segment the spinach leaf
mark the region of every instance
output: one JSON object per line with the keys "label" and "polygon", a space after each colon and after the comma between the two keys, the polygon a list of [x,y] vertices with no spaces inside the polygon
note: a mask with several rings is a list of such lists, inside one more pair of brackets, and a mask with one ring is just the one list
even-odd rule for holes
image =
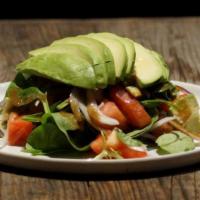
{"label": "spinach leaf", "polygon": [[87,145],[83,147],[78,147],[71,139],[67,131],[70,130],[77,130],[79,127],[76,120],[73,115],[69,113],[62,112],[60,113],[46,113],[42,116],[41,121],[42,124],[33,130],[27,141],[27,146],[26,151],[30,152],[34,154],[40,154],[45,153],[50,154],[60,151],[77,149],[75,150],[79,151],[85,151],[89,149],[89,145]]}
{"label": "spinach leaf", "polygon": [[42,151],[34,148],[29,144],[27,143],[25,147],[24,152],[26,152],[30,153],[35,156],[38,155],[43,155],[47,154]]}
{"label": "spinach leaf", "polygon": [[[64,112],[60,112],[58,113],[46,113],[41,117],[40,121],[42,124],[32,131],[32,132],[27,141],[28,145],[30,145],[26,149],[27,151],[32,152],[33,152],[33,154],[44,152],[42,153],[49,153],[47,154],[53,153],[59,151],[67,150],[71,149],[72,150],[74,149],[78,151],[86,151],[89,149],[89,145],[86,145],[82,147],[79,147],[71,138],[68,132],[66,131],[73,131],[79,129],[79,126],[73,114]],[[28,119],[37,121],[34,117],[36,116],[28,116]]]}
{"label": "spinach leaf", "polygon": [[15,82],[11,82],[6,92],[6,99],[3,111],[5,113],[9,112],[9,110],[13,107],[18,107],[26,105],[36,100],[40,100],[42,102],[44,109],[45,113],[50,113],[50,110],[47,99],[47,94],[45,94],[35,87],[30,87],[23,89],[18,86],[17,86]]}
{"label": "spinach leaf", "polygon": [[152,120],[150,124],[142,129],[135,130],[126,134],[128,137],[136,138],[136,137],[140,136],[145,133],[151,130],[151,129],[154,124],[158,119],[158,116],[156,115],[152,117]]}
{"label": "spinach leaf", "polygon": [[59,149],[46,152],[43,151],[38,149],[33,148],[30,144],[27,143],[24,150],[22,151],[29,153],[30,153],[34,156],[41,155],[46,155],[57,156],[61,157],[60,156],[75,158],[88,158],[88,152],[73,151],[69,151],[69,149]]}
{"label": "spinach leaf", "polygon": [[28,138],[27,143],[34,149],[41,150],[39,151],[47,153],[63,149],[69,149],[72,147],[66,139],[66,136],[61,132],[55,124],[51,122],[47,122],[47,123],[41,125],[34,129]]}
{"label": "spinach leaf", "polygon": [[60,130],[63,132],[66,132],[66,130],[75,130],[79,129],[79,126],[76,119],[75,118],[73,114],[65,112],[59,112],[55,113],[52,113],[51,115],[55,121],[55,122]]}
{"label": "spinach leaf", "polygon": [[77,146],[74,141],[73,142],[69,135],[67,131],[70,130],[75,130],[79,129],[79,126],[76,120],[72,114],[64,112],[59,112],[61,113],[53,113],[51,114],[56,124],[60,131],[62,131],[66,137],[68,141],[71,145],[72,147],[78,151],[85,151],[89,149],[90,147],[90,145],[89,144],[82,147]]}
{"label": "spinach leaf", "polygon": [[196,147],[195,143],[194,143],[192,138],[179,131],[173,131],[170,133],[164,134],[159,137],[156,141],[156,143],[158,146],[158,153],[162,153],[166,152],[166,154],[178,153],[187,151],[192,150]]}
{"label": "spinach leaf", "polygon": [[140,102],[146,107],[149,108],[154,108],[158,106],[162,103],[164,103],[170,106],[172,104],[168,101],[163,99],[152,99],[148,100],[144,100]]}
{"label": "spinach leaf", "polygon": [[9,87],[6,93],[6,97],[10,98],[11,101],[13,105],[18,107],[21,106],[28,104],[38,99],[42,101],[45,101],[46,97],[46,95],[39,90],[39,89],[35,87],[31,87],[24,89],[22,89],[19,87],[13,82],[9,85]]}

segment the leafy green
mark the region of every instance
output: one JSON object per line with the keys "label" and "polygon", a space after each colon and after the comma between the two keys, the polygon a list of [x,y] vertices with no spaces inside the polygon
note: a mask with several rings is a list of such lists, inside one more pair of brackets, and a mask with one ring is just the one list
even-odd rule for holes
{"label": "leafy green", "polygon": [[62,101],[58,101],[50,105],[50,110],[51,112],[55,112],[59,109],[57,109],[57,104],[58,106],[61,102]]}
{"label": "leafy green", "polygon": [[42,113],[34,113],[36,114],[27,115],[23,115],[22,119],[28,121],[36,123],[40,123],[41,121]]}
{"label": "leafy green", "polygon": [[[78,151],[85,151],[89,149],[89,145],[86,145],[82,147],[79,147],[71,138],[68,132],[69,130],[71,131],[79,129],[79,126],[76,120],[73,115],[74,114],[64,112],[61,112],[57,113],[46,113],[42,116],[41,121],[42,124],[35,129],[33,130],[28,139],[27,142],[32,148],[42,152],[47,153],[66,150],[71,150],[75,149]],[[32,149],[29,148],[29,152],[32,152]]]}
{"label": "leafy green", "polygon": [[[13,108],[14,107],[19,107],[27,105],[32,102],[38,100],[42,102],[45,112],[49,112],[49,106],[47,100],[47,95],[43,93],[37,88],[36,87],[20,88],[15,82],[11,82],[6,92],[6,94],[2,111],[2,115],[4,120],[7,120],[9,115],[9,114]],[[25,79],[22,79],[22,75],[18,74],[15,81],[20,83],[21,85],[20,81],[22,81]]]}
{"label": "leafy green", "polygon": [[154,116],[153,116],[150,124],[142,129],[135,130],[126,134],[128,135],[126,136],[130,137],[135,138],[142,135],[142,134],[146,133],[150,131],[154,124],[158,119],[158,116],[156,115]]}
{"label": "leafy green", "polygon": [[181,96],[176,99],[173,103],[173,105],[170,109],[173,114],[177,117],[184,128],[189,131],[195,133],[200,132],[200,126],[199,109],[199,105],[194,95],[190,94],[189,95]]}
{"label": "leafy green", "polygon": [[140,140],[136,139],[134,139],[128,135],[124,133],[119,129],[115,129],[114,131],[117,131],[117,136],[120,141],[128,146],[142,146],[144,145]]}
{"label": "leafy green", "polygon": [[42,151],[34,148],[29,144],[27,142],[24,150],[24,152],[32,153],[31,154],[35,156],[38,155],[43,155],[47,154]]}
{"label": "leafy green", "polygon": [[52,118],[51,113],[44,113],[41,118],[41,123],[44,124],[48,122],[50,118],[51,119]]}
{"label": "leafy green", "polygon": [[46,95],[39,90],[39,89],[35,87],[31,87],[24,89],[19,88],[13,81],[9,86],[6,93],[6,97],[10,98],[11,101],[13,105],[18,107],[24,105],[28,104],[38,99],[42,101],[45,101],[46,97]]}
{"label": "leafy green", "polygon": [[152,87],[145,91],[148,95],[147,98],[155,99],[159,98],[157,99],[173,100],[175,96],[176,98],[177,90],[175,85],[174,85],[170,82],[164,82],[166,83],[161,82],[161,83],[156,84],[152,86]]}
{"label": "leafy green", "polygon": [[29,82],[27,81],[26,77],[27,76],[21,73],[17,73],[17,74],[14,80],[13,81],[16,85],[23,89],[31,86]]}
{"label": "leafy green", "polygon": [[72,147],[66,139],[66,136],[61,132],[55,124],[51,122],[47,122],[47,123],[41,125],[34,129],[28,138],[27,143],[34,149],[36,149],[46,153],[56,151],[62,149],[69,149]]}
{"label": "leafy green", "polygon": [[47,99],[47,95],[40,91],[38,88],[34,87],[30,87],[23,89],[18,86],[17,86],[15,82],[11,82],[6,92],[6,99],[3,111],[3,113],[7,113],[13,106],[18,107],[26,105],[36,100],[40,100],[42,102],[44,109],[45,113],[50,113],[50,110]]}
{"label": "leafy green", "polygon": [[162,85],[161,86],[158,91],[158,94],[165,98],[166,99],[170,100],[177,95],[177,90],[175,84],[174,86],[171,82],[167,82]]}
{"label": "leafy green", "polygon": [[170,133],[164,134],[159,137],[156,141],[156,143],[158,146],[158,153],[162,154],[166,152],[166,154],[178,153],[192,150],[196,147],[195,143],[194,143],[192,138],[186,135],[179,131],[173,131]]}
{"label": "leafy green", "polygon": [[162,99],[152,99],[148,100],[144,100],[140,102],[146,107],[150,108],[154,108],[158,106],[162,103],[164,103],[168,105],[172,105],[171,104],[169,101]]}
{"label": "leafy green", "polygon": [[123,158],[120,154],[120,153],[114,150],[112,150],[104,149],[103,151],[93,158],[96,160],[105,159],[114,159],[112,158],[117,159],[123,159]]}
{"label": "leafy green", "polygon": [[143,142],[137,139],[134,139],[150,131],[155,122],[158,120],[158,116],[156,115],[152,117],[152,120],[150,124],[144,128],[143,129],[135,130],[131,132],[125,134],[123,131],[117,128],[116,128],[112,131],[116,131],[118,139],[123,143],[127,145],[128,146],[142,146],[144,145]]}
{"label": "leafy green", "polygon": [[58,112],[56,113],[52,113],[51,115],[55,121],[55,122],[60,130],[63,132],[66,132],[66,130],[76,130],[80,128],[73,114],[65,112]]}
{"label": "leafy green", "polygon": [[71,139],[67,131],[70,130],[75,130],[79,129],[79,126],[76,120],[72,114],[64,112],[59,112],[61,113],[52,113],[52,116],[56,124],[60,131],[62,131],[66,137],[68,141],[71,145],[72,147],[78,151],[85,151],[89,149],[89,145],[86,145],[82,147],[77,146]]}
{"label": "leafy green", "polygon": [[67,99],[57,105],[56,107],[58,110],[62,110],[63,109],[67,106],[69,105],[69,99]]}
{"label": "leafy green", "polygon": [[160,88],[158,92],[160,93],[168,91],[172,91],[175,90],[175,84],[174,86],[171,82],[167,82],[163,84]]}

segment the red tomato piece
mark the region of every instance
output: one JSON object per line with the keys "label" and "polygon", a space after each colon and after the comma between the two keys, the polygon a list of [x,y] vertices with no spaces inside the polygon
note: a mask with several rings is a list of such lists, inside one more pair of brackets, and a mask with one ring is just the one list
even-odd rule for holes
{"label": "red tomato piece", "polygon": [[[100,111],[105,115],[112,118],[117,120],[119,123],[119,125],[117,127],[123,130],[126,130],[128,126],[128,122],[125,116],[124,115],[117,106],[114,102],[110,101],[104,101],[102,106],[100,106]],[[114,127],[115,126],[111,126],[105,125],[100,127],[108,129],[113,129]]]}
{"label": "red tomato piece", "polygon": [[104,145],[103,143],[103,138],[100,134],[93,142],[91,142],[90,146],[94,153],[98,154],[102,152],[103,148],[103,144],[104,146],[105,144],[106,149],[110,150],[114,150],[119,152],[120,155],[124,158],[134,158],[145,157],[147,156],[147,152],[145,151],[141,151],[135,150],[129,147],[125,144],[120,141],[117,137],[116,132],[113,131],[113,132],[108,131],[107,133],[107,137],[105,143]]}
{"label": "red tomato piece", "polygon": [[141,151],[135,150],[129,147],[125,147],[119,152],[121,152],[121,156],[124,158],[137,158],[146,157],[148,155],[146,151]]}
{"label": "red tomato piece", "polygon": [[132,126],[136,128],[142,128],[146,126],[151,123],[151,119],[150,115],[146,112],[144,108],[140,103],[138,100],[131,96],[130,95],[123,87],[118,86],[112,88],[110,93],[111,95],[111,97],[129,121]]}
{"label": "red tomato piece", "polygon": [[20,116],[16,113],[11,113],[8,122],[8,144],[11,145],[20,146],[24,146],[30,133],[31,133],[34,127],[34,125],[30,122],[23,120],[21,116]]}
{"label": "red tomato piece", "polygon": [[90,143],[90,147],[93,151],[94,153],[98,154],[102,152],[103,148],[103,139],[102,135],[98,135],[97,138]]}

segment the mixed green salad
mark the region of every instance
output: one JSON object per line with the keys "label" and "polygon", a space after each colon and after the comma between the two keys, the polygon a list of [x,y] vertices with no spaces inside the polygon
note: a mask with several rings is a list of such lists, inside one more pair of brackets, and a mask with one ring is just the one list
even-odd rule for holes
{"label": "mixed green salad", "polygon": [[96,159],[113,159],[145,157],[149,155],[149,150],[156,149],[157,153],[162,155],[183,152],[192,150],[198,145],[200,138],[199,106],[195,96],[183,88],[175,85],[169,81],[169,69],[164,59],[160,54],[141,45],[130,39],[118,36],[112,33],[90,33],[90,34],[64,38],[53,42],[49,46],[31,51],[27,59],[16,66],[17,74],[15,78],[10,84],[6,92],[5,98],[1,104],[0,128],[2,133],[2,148],[4,145],[23,146],[23,151],[38,155],[70,155],[76,157],[88,157]]}

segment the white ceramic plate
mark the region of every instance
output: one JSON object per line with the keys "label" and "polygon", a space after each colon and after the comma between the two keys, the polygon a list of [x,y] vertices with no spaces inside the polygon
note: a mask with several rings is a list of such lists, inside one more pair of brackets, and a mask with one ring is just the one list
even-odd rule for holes
{"label": "white ceramic plate", "polygon": [[[38,170],[59,172],[89,174],[99,173],[100,174],[126,173],[137,172],[143,172],[161,170],[174,168],[194,164],[200,161],[200,147],[197,147],[195,150],[183,153],[174,154],[162,156],[157,155],[155,151],[151,151],[149,157],[145,158],[134,159],[114,160],[103,160],[83,159],[61,158],[54,158],[46,156],[32,156],[31,154],[22,152],[20,147],[7,146],[0,150],[0,163],[11,166],[24,168],[29,169],[34,169]],[[185,88],[193,93],[197,98],[200,103],[200,86],[195,85],[190,83],[186,83],[174,81],[174,83]],[[0,86],[0,101],[3,99],[8,83],[2,83]]]}

